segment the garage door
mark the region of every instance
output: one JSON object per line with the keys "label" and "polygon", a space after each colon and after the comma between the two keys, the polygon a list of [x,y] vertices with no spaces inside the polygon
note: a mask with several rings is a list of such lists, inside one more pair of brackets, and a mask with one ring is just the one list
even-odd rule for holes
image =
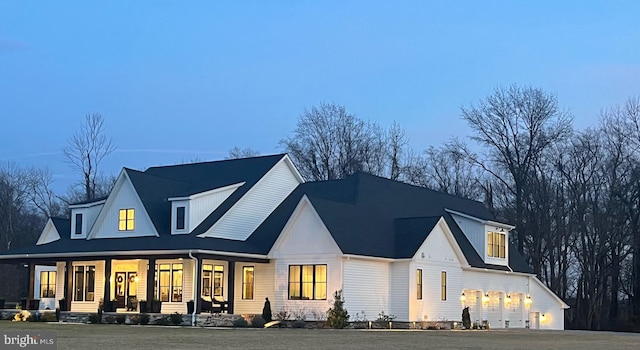
{"label": "garage door", "polygon": [[504,328],[503,324],[502,309],[503,301],[502,292],[488,292],[489,300],[487,304],[487,320],[491,328]]}
{"label": "garage door", "polygon": [[509,328],[524,328],[523,311],[523,306],[524,302],[523,295],[519,293],[511,293],[510,296],[511,302],[506,305],[508,313]]}

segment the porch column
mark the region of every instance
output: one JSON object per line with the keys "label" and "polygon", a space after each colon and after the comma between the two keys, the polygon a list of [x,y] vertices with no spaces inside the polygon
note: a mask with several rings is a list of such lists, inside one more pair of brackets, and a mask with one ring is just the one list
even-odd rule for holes
{"label": "porch column", "polygon": [[27,308],[29,308],[30,307],[29,300],[35,299],[34,288],[35,288],[34,283],[35,285],[35,267],[34,263],[30,262],[28,264],[28,292],[27,297],[28,301]]}
{"label": "porch column", "polygon": [[203,260],[201,256],[197,256],[197,266],[194,267],[195,271],[194,277],[195,279],[193,282],[195,286],[193,300],[194,298],[194,305],[196,313],[200,314],[201,304],[200,306],[201,300],[201,292],[202,288],[201,283],[201,273],[203,264]]}
{"label": "porch column", "polygon": [[228,264],[229,268],[228,279],[228,297],[227,295],[228,306],[227,313],[229,314],[233,314],[234,310],[234,306],[235,274],[235,261],[229,261]]}
{"label": "porch column", "polygon": [[65,285],[64,283],[65,289],[64,296],[66,304],[66,310],[70,312],[70,307],[72,300],[73,294],[73,268],[71,259],[65,262]]}
{"label": "porch column", "polygon": [[104,305],[111,301],[111,285],[110,281],[112,265],[112,259],[108,257],[105,261],[104,283],[104,294],[103,299]]}
{"label": "porch column", "polygon": [[156,258],[148,258],[148,266],[146,278],[146,298],[148,307],[150,307],[155,298],[154,292],[155,286],[155,274]]}

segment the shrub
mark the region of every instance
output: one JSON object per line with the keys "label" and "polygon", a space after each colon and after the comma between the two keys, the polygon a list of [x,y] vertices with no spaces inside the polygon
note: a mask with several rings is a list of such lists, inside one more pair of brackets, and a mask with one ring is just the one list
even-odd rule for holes
{"label": "shrub", "polygon": [[168,317],[166,316],[159,318],[154,321],[154,324],[159,325],[167,325],[171,324],[171,323]]}
{"label": "shrub", "polygon": [[265,323],[266,323],[262,316],[258,315],[257,315],[252,319],[251,323],[251,327],[256,328],[264,328]]}
{"label": "shrub", "polygon": [[286,321],[290,319],[291,317],[291,313],[284,307],[283,306],[280,310],[276,311],[273,317],[276,320],[282,321]]}
{"label": "shrub", "polygon": [[41,316],[41,320],[45,322],[52,322],[57,321],[55,313],[47,312],[49,313],[43,313]]}
{"label": "shrub", "polygon": [[181,313],[175,312],[174,313],[170,315],[170,320],[173,325],[181,325],[183,321],[183,317]]}
{"label": "shrub", "polygon": [[344,300],[342,296],[342,290],[334,292],[334,300],[333,307],[327,311],[327,323],[329,327],[342,329],[348,325],[349,317],[348,311],[344,307]]}
{"label": "shrub", "polygon": [[296,310],[295,310],[291,312],[292,316],[293,316],[294,320],[306,320],[307,312],[304,308]]}
{"label": "shrub", "polygon": [[233,327],[243,328],[248,326],[248,322],[243,318],[241,317],[233,321]]}
{"label": "shrub", "polygon": [[470,316],[469,307],[465,307],[462,312],[462,319],[463,327],[466,329],[470,329],[471,327],[471,323]]}
{"label": "shrub", "polygon": [[126,316],[124,315],[118,315],[114,318],[116,318],[116,322],[119,324],[124,324],[126,320]]}
{"label": "shrub", "polygon": [[306,322],[303,320],[298,319],[294,321],[292,325],[293,328],[305,328],[306,326]]}
{"label": "shrub", "polygon": [[391,325],[389,323],[393,321],[396,317],[393,315],[388,315],[383,312],[385,311],[381,311],[375,321],[376,325],[380,328],[387,328]]}
{"label": "shrub", "polygon": [[148,324],[150,320],[150,316],[147,314],[141,314],[140,317],[140,324],[145,325],[147,325]]}
{"label": "shrub", "polygon": [[89,315],[88,321],[93,324],[97,324],[100,323],[100,318],[98,314],[93,313]]}

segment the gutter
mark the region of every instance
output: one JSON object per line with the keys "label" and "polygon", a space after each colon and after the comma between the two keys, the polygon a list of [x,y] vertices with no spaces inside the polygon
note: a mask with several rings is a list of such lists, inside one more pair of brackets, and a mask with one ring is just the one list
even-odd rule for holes
{"label": "gutter", "polygon": [[191,326],[196,326],[196,322],[195,317],[198,305],[198,299],[200,299],[196,296],[196,292],[198,289],[198,283],[197,272],[199,268],[197,258],[194,257],[191,250],[189,250],[188,254],[190,258],[194,261],[193,276],[193,301],[194,305],[191,317]]}
{"label": "gutter", "polygon": [[105,256],[120,256],[143,255],[183,254],[187,255],[191,253],[209,254],[216,255],[253,258],[260,259],[268,259],[268,255],[219,251],[209,250],[189,249],[187,250],[151,250],[121,251],[102,251],[80,252],[54,253],[19,254],[5,255],[0,255],[0,260],[38,258],[65,258],[82,257]]}

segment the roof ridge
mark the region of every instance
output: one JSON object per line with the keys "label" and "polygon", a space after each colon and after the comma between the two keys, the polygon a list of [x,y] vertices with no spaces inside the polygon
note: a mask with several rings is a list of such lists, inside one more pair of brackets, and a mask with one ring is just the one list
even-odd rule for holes
{"label": "roof ridge", "polygon": [[146,173],[148,170],[155,169],[161,169],[182,167],[216,163],[231,162],[247,160],[261,158],[282,157],[288,154],[284,153],[279,153],[281,154],[276,154],[262,155],[242,158],[224,159],[208,161],[195,162],[191,163],[175,164],[159,166],[155,166],[147,168],[144,172]]}

